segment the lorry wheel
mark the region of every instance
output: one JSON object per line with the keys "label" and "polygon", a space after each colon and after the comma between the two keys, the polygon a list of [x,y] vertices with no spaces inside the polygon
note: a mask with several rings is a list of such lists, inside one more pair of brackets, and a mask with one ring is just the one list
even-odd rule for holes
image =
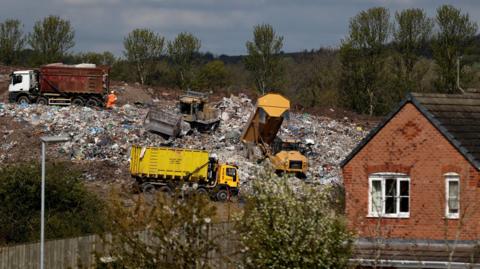
{"label": "lorry wheel", "polygon": [[162,186],[160,187],[159,187],[158,191],[166,195],[171,195],[172,193],[172,191],[170,187],[166,186]]}
{"label": "lorry wheel", "polygon": [[20,104],[29,104],[30,102],[30,98],[29,100],[28,96],[21,96],[17,99],[17,103]]}
{"label": "lorry wheel", "polygon": [[298,172],[294,175],[298,178],[301,179],[307,179],[307,177],[304,173],[300,172]]}
{"label": "lorry wheel", "polygon": [[208,197],[208,191],[204,188],[199,188],[196,190],[196,194],[200,196],[203,196]]}
{"label": "lorry wheel", "polygon": [[40,97],[38,98],[36,103],[40,105],[48,105],[48,99],[44,97]]}
{"label": "lorry wheel", "polygon": [[142,191],[147,194],[154,194],[155,192],[155,186],[149,183],[146,183],[142,184]]}
{"label": "lorry wheel", "polygon": [[72,101],[72,105],[79,106],[84,106],[85,104],[85,102],[83,98],[79,97],[75,97]]}
{"label": "lorry wheel", "polygon": [[98,99],[94,98],[90,98],[86,103],[87,106],[92,107],[96,107],[100,105],[100,101]]}
{"label": "lorry wheel", "polygon": [[228,198],[228,194],[227,190],[223,189],[221,190],[219,190],[216,194],[216,198],[218,201],[223,202],[227,200]]}

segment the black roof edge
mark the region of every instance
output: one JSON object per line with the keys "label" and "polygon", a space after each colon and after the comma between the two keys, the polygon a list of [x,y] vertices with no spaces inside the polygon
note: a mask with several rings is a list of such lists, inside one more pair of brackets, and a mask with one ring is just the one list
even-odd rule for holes
{"label": "black roof edge", "polygon": [[395,109],[390,112],[375,128],[370,131],[368,135],[364,138],[362,140],[340,164],[340,167],[343,168],[364,146],[393,118],[403,107],[406,104],[412,100],[412,96],[409,92],[404,99],[395,107]]}
{"label": "black roof edge", "polygon": [[480,164],[465,148],[461,146],[461,143],[452,136],[448,131],[426,108],[421,105],[411,93],[408,93],[404,99],[398,104],[394,110],[388,114],[382,122],[373,129],[371,131],[352,151],[340,164],[342,168],[376,135],[403,107],[407,103],[411,102],[443,136],[465,157],[477,170],[480,170]]}

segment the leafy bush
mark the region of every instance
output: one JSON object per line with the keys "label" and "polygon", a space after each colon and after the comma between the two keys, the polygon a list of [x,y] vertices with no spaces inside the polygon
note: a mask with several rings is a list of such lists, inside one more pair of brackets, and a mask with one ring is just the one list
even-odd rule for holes
{"label": "leafy bush", "polygon": [[335,213],[335,209],[331,204],[329,190],[320,191],[301,183],[300,189],[294,190],[289,179],[272,176],[266,176],[260,180],[256,180],[253,184],[253,194],[248,196],[244,213],[238,224],[244,255],[244,267],[249,268],[346,268],[348,264],[348,259],[350,255],[352,239],[351,234],[347,231],[344,219]]}
{"label": "leafy bush", "polygon": [[[45,204],[45,237],[49,239],[80,236],[84,234],[99,233],[105,228],[106,220],[103,202],[94,194],[89,192],[80,181],[81,174],[65,164],[49,164],[46,169]],[[39,164],[8,165],[0,169],[0,243],[16,243],[34,241],[39,239],[40,231],[41,185],[41,172]]]}
{"label": "leafy bush", "polygon": [[122,198],[115,194],[112,198],[112,207],[111,212],[113,241],[111,251],[111,255],[115,257],[115,264],[121,268],[209,268],[208,257],[209,252],[213,251],[218,252],[220,250],[215,238],[210,233],[210,224],[215,214],[216,209],[206,196],[194,195],[185,199],[177,199],[178,196],[168,197],[162,194],[152,197],[146,201],[141,195],[134,201],[130,201],[132,206],[125,205],[128,199]]}

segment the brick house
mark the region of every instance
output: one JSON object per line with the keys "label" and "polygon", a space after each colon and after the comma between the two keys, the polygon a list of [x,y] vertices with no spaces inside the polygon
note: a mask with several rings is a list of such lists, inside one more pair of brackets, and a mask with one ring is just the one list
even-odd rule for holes
{"label": "brick house", "polygon": [[346,215],[349,226],[358,236],[353,260],[364,266],[376,264],[396,268],[466,268],[467,264],[479,262],[480,218],[480,94],[460,94],[456,95],[411,93],[351,152],[351,154],[341,163],[346,196]]}

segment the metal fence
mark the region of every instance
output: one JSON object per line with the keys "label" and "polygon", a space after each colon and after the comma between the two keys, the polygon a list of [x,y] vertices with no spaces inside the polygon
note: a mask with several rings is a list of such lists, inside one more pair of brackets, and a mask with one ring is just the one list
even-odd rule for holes
{"label": "metal fence", "polygon": [[[45,242],[45,268],[53,269],[76,268],[96,268],[97,257],[102,257],[103,253],[108,253],[108,242],[111,242],[111,235],[106,235],[103,239],[97,235],[89,235],[80,237],[55,240],[50,240]],[[40,243],[31,243],[19,245],[3,247],[0,248],[0,269],[35,269],[39,268]],[[216,239],[223,253],[235,253],[238,248],[238,244],[233,240],[231,236],[218,236],[221,235],[227,235],[230,231],[232,224],[228,223],[222,223],[218,224],[213,224],[211,236]],[[209,253],[209,263],[215,268],[232,268],[233,264],[220,253]],[[148,240],[148,231],[142,231],[140,237]],[[235,258],[235,255],[229,255],[230,258]]]}

